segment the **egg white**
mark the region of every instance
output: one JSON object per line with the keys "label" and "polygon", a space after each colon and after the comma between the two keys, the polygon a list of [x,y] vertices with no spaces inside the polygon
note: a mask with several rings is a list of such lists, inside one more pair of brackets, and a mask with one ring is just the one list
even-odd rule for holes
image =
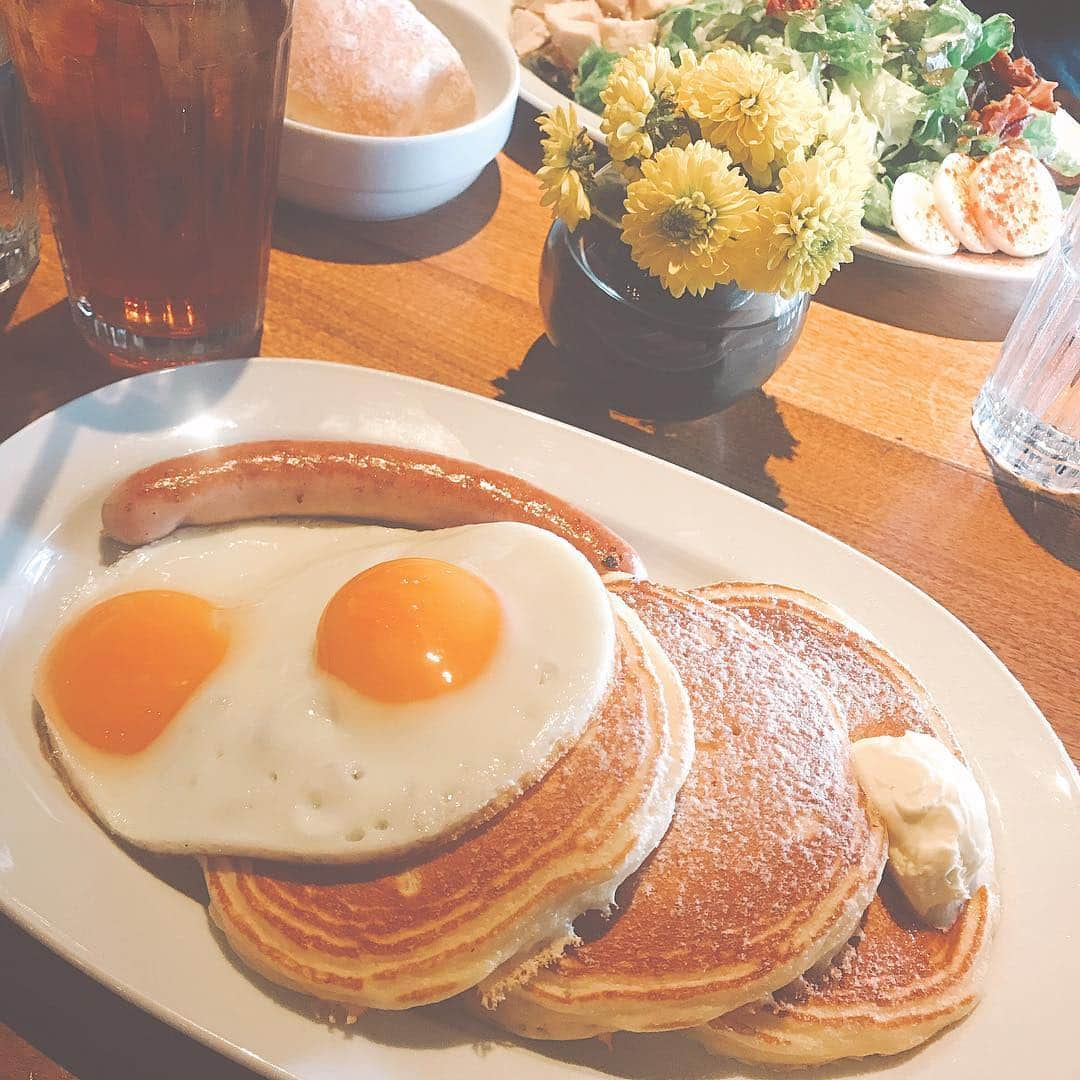
{"label": "egg white", "polygon": [[[341,524],[255,522],[224,528],[187,529],[130,553],[103,572],[70,605],[65,621],[117,592],[163,588],[192,592],[225,609],[232,637],[226,658],[149,748],[132,756],[112,756],[91,747],[65,727],[61,716],[44,718],[64,772],[77,793],[108,828],[135,845],[155,851],[262,856],[317,861],[361,861],[387,857],[458,832],[537,778],[580,733],[598,707],[611,675],[615,647],[612,609],[601,581],[586,559],[561,538],[528,525],[497,523],[426,532]],[[489,669],[460,689],[421,702],[387,705],[356,693],[314,665],[315,634],[324,607],[341,585],[361,571],[383,561],[408,556],[429,557],[457,564],[476,573],[494,589],[502,603],[505,624]]]}

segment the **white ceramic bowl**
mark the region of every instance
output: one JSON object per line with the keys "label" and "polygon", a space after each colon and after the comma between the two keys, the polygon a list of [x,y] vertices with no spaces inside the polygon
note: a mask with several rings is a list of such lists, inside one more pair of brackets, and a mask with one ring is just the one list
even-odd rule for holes
{"label": "white ceramic bowl", "polygon": [[519,86],[518,61],[506,34],[473,12],[446,0],[414,0],[416,8],[434,23],[458,49],[476,87],[478,116],[471,123],[445,131],[422,135],[396,137],[344,134],[285,119],[278,189],[282,198],[320,211],[355,220],[387,220],[416,216],[443,204],[467,189],[504,145],[511,129]]}

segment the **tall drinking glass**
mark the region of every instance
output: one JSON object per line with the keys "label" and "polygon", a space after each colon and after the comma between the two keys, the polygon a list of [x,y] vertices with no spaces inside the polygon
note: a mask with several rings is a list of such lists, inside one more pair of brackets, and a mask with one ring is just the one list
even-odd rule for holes
{"label": "tall drinking glass", "polygon": [[998,364],[985,383],[973,407],[973,426],[984,448],[996,464],[1025,485],[1057,496],[1080,497],[1080,197],[1073,200],[1060,241],[1046,256],[1039,273],[1004,342]]}
{"label": "tall drinking glass", "polygon": [[90,343],[122,366],[142,367],[245,354],[257,340],[262,321],[290,37],[292,0],[2,0],[0,16],[27,93],[42,177],[49,199],[75,321]]}

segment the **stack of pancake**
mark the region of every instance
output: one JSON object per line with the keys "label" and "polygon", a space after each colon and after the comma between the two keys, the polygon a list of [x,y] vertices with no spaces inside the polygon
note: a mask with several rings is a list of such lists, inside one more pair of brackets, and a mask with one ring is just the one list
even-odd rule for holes
{"label": "stack of pancake", "polygon": [[547,773],[496,814],[455,839],[379,866],[312,868],[226,857],[204,859],[212,917],[242,960],[275,983],[348,1009],[401,1009],[454,997],[496,1025],[533,1039],[582,1039],[617,1032],[683,1029],[717,1054],[747,1061],[799,1065],[908,1050],[965,1015],[975,1005],[984,976],[996,907],[993,885],[982,885],[946,932],[921,923],[885,872],[889,837],[853,777],[849,742],[867,736],[927,732],[961,753],[927,693],[901,665],[835,609],[805,594],[774,586],[722,584],[687,592],[614,574],[607,583],[619,615],[616,669],[604,699],[582,734]]}

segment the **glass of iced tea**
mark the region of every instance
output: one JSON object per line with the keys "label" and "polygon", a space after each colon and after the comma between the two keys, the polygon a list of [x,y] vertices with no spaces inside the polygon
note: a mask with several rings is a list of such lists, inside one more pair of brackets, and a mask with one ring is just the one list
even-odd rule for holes
{"label": "glass of iced tea", "polygon": [[291,0],[1,0],[0,17],[27,94],[41,173],[49,200],[75,321],[91,344],[121,365],[142,368],[249,353],[261,331],[291,28]]}

